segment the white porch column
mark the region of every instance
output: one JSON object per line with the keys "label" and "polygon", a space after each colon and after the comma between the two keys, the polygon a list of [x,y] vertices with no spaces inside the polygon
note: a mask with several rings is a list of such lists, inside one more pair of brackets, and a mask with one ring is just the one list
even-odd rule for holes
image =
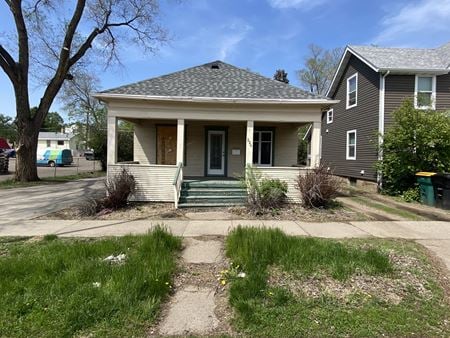
{"label": "white porch column", "polygon": [[117,140],[118,130],[118,124],[117,117],[113,116],[108,116],[107,131],[107,164],[115,164],[117,161],[117,154],[118,144]]}
{"label": "white porch column", "polygon": [[312,126],[311,141],[311,167],[315,167],[319,166],[320,162],[320,146],[321,126],[321,122],[314,122]]}
{"label": "white porch column", "polygon": [[254,127],[254,121],[247,121],[246,142],[246,163],[245,161],[246,166],[250,165],[250,167],[253,163],[253,147]]}
{"label": "white porch column", "polygon": [[184,163],[184,144],[185,136],[184,138],[185,128],[185,120],[183,119],[178,119],[177,122],[177,147],[176,162],[177,166],[180,163]]}

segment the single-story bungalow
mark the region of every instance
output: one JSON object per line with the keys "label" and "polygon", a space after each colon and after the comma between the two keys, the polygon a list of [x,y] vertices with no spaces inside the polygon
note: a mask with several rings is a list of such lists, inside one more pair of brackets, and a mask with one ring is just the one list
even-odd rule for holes
{"label": "single-story bungalow", "polygon": [[[220,61],[216,61],[162,76],[93,94],[97,98],[105,102],[108,110],[108,176],[113,175],[124,167],[137,179],[137,192],[134,200],[145,201],[162,201],[173,202],[178,205],[184,181],[210,182],[214,179],[223,183],[244,175],[246,166],[256,167],[263,177],[278,178],[288,183],[288,197],[296,199],[295,180],[298,175],[312,167],[318,166],[320,161],[320,136],[322,112],[335,102],[325,97],[317,96],[293,86]],[[117,163],[118,119],[134,123],[134,162]],[[298,127],[311,123],[310,167],[302,167],[297,164],[298,140]]]}

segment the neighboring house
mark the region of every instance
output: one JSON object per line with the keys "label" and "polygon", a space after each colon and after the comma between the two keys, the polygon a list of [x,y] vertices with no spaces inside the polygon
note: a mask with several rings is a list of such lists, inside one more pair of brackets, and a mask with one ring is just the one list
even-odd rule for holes
{"label": "neighboring house", "polygon": [[40,153],[47,149],[70,149],[73,153],[77,151],[76,137],[72,134],[68,133],[50,132],[40,132],[38,138],[38,148],[37,152]]}
{"label": "neighboring house", "polygon": [[[306,123],[312,123],[311,164],[315,167],[319,162],[319,143],[322,111],[334,102],[326,98],[313,95],[293,86],[265,77],[220,61],[216,61],[170,74],[94,94],[99,99],[106,103],[108,110],[108,175],[112,175],[125,166],[137,179],[137,193],[134,199],[144,201],[169,201],[177,203],[183,180],[194,178],[198,181],[214,178],[224,181],[244,175],[246,165],[257,166],[263,176],[277,178],[287,181],[289,185],[289,196],[295,198],[294,186],[297,175],[306,169],[297,166],[298,128]],[[118,118],[134,123],[134,163],[117,163],[117,146]]]}
{"label": "neighboring house", "polygon": [[367,46],[347,46],[327,95],[331,99],[340,101],[324,113],[322,119],[322,146],[321,161],[334,170],[335,175],[347,177],[352,181],[359,179],[377,182],[377,172],[374,166],[380,155],[377,149],[378,142],[382,142],[382,136],[392,122],[392,112],[399,108],[404,100],[408,98],[412,100],[417,108],[443,110],[450,109],[450,43],[434,49],[386,48]]}

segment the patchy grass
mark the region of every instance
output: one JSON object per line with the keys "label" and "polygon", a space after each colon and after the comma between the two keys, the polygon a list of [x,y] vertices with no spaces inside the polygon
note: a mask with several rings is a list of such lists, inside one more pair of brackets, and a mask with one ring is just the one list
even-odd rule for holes
{"label": "patchy grass", "polygon": [[[425,256],[414,243],[380,240],[352,240],[342,241],[308,238],[290,237],[277,230],[271,229],[238,228],[229,235],[226,246],[227,254],[235,265],[247,274],[245,278],[230,279],[230,302],[236,311],[234,325],[241,332],[250,336],[384,336],[449,336],[448,315],[450,309],[442,289],[436,281],[434,274]],[[392,302],[389,297],[382,297],[385,289],[394,294],[401,295]],[[411,274],[414,278],[406,279]],[[274,276],[274,270],[279,272]]]}
{"label": "patchy grass", "polygon": [[[171,280],[176,267],[176,253],[181,247],[181,242],[161,228],[156,228],[146,235],[96,240],[71,240],[45,236],[43,240],[33,242],[18,238],[0,241],[0,295],[0,319],[1,335],[7,337],[21,337],[101,336],[143,336],[150,325],[155,321],[161,302],[171,290]],[[122,253],[126,255],[124,262],[116,263],[104,261],[105,257]]]}
{"label": "patchy grass", "polygon": [[398,208],[392,207],[382,203],[376,202],[367,198],[359,196],[354,196],[349,198],[355,201],[369,206],[370,207],[383,211],[390,214],[399,216],[409,220],[419,221],[420,220],[424,220],[424,218],[418,215],[408,211]]}
{"label": "patchy grass", "polygon": [[41,185],[64,183],[81,179],[102,177],[106,175],[106,173],[101,171],[93,171],[91,172],[82,172],[78,174],[64,176],[48,177],[41,178],[39,181],[29,182],[19,182],[12,179],[5,180],[0,182],[0,189],[8,189]]}

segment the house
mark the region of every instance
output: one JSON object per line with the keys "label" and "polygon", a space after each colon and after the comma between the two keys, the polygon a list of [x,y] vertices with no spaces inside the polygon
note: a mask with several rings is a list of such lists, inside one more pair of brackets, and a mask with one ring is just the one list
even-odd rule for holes
{"label": "house", "polygon": [[347,177],[350,181],[365,180],[374,182],[381,180],[374,166],[381,155],[378,153],[377,146],[382,140],[383,133],[392,123],[392,113],[408,98],[412,100],[417,108],[445,110],[450,108],[450,43],[434,49],[385,48],[371,46],[348,46],[345,50],[327,95],[331,99],[340,101],[323,113],[321,139],[322,148],[321,161],[333,169],[336,175]]}
{"label": "house", "polygon": [[68,149],[72,150],[72,153],[77,152],[77,147],[76,138],[73,134],[69,133],[51,132],[39,132],[38,139],[38,145],[37,152],[40,153],[47,149]]}
{"label": "house", "polygon": [[[209,63],[162,76],[94,94],[93,96],[105,102],[108,110],[108,176],[126,167],[137,179],[137,192],[135,199],[141,201],[165,201],[178,203],[182,188],[196,183],[205,190],[199,200],[207,194],[216,196],[209,205],[224,204],[228,194],[215,195],[209,190],[230,184],[232,179],[244,175],[246,165],[256,166],[262,176],[277,178],[287,181],[289,185],[289,197],[295,198],[295,179],[299,173],[305,172],[307,168],[297,166],[298,127],[307,123],[313,124],[311,155],[312,167],[319,164],[319,145],[322,111],[331,105],[334,101],[308,93],[298,88],[219,61]],[[117,132],[118,118],[134,123],[134,163],[117,163]]]}

